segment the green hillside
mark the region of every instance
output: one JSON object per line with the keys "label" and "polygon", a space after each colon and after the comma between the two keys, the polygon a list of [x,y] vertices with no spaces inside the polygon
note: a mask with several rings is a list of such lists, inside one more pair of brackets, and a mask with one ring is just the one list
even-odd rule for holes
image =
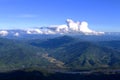
{"label": "green hillside", "polygon": [[[84,69],[109,68],[119,68],[120,66],[120,53],[119,48],[115,49],[114,48],[114,47],[116,44],[112,43],[112,45],[110,46],[104,44],[108,44],[108,42],[105,43],[105,42],[100,45],[92,42],[84,41],[83,40],[72,37],[66,36],[61,36],[63,37],[52,38],[54,39],[40,40],[41,39],[28,40],[22,41],[24,40],[16,40],[12,39],[0,38],[0,71],[9,70],[14,70],[24,68],[34,67],[38,67],[46,69],[53,69],[57,70],[62,69],[77,69],[79,70]],[[112,48],[111,46],[113,45],[114,45]]]}
{"label": "green hillside", "polygon": [[46,68],[51,66],[51,68],[53,64],[42,56],[45,53],[47,53],[43,50],[45,49],[35,47],[19,41],[17,41],[6,39],[2,39],[1,37],[0,42],[0,71],[7,70],[11,70],[23,68],[32,67],[38,66],[42,68]]}
{"label": "green hillside", "polygon": [[65,63],[65,66],[70,67],[68,68],[81,69],[86,68],[84,69],[91,68],[105,68],[116,67],[120,67],[120,53],[119,51],[112,48],[111,48],[104,46],[100,46],[92,42],[84,41],[79,39],[79,40],[75,38],[66,36],[62,36],[64,37],[60,37],[52,39],[45,41],[41,42],[43,43],[36,43],[40,41],[36,41],[35,44],[31,44],[34,46],[40,47],[44,47],[47,51],[49,53],[49,57],[50,56]]}

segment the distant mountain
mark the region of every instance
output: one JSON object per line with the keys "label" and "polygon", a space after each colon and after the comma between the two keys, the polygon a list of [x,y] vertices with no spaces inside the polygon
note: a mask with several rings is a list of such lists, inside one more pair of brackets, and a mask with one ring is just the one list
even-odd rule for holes
{"label": "distant mountain", "polygon": [[120,40],[112,40],[110,41],[101,41],[97,43],[101,46],[104,46],[112,49],[120,51]]}
{"label": "distant mountain", "polygon": [[12,70],[24,68],[35,67],[40,67],[40,68],[57,70],[66,69],[74,69],[72,70],[81,69],[86,69],[105,68],[119,68],[120,66],[120,57],[119,39],[117,42],[116,40],[110,41],[100,41],[98,40],[94,42],[95,41],[86,40],[79,36],[54,36],[56,37],[41,39],[42,38],[23,39],[5,38],[0,38],[0,71],[8,70]]}
{"label": "distant mountain", "polygon": [[53,49],[58,48],[67,43],[70,43],[76,41],[75,38],[68,36],[60,36],[62,37],[58,37],[50,39],[43,40],[43,41],[39,39],[29,41],[29,45],[30,43],[33,47],[34,46],[45,48]]}
{"label": "distant mountain", "polygon": [[45,41],[39,43],[39,40],[31,43],[29,43],[33,46],[42,47],[46,49],[49,55],[47,56],[50,56],[58,60],[62,61],[65,65],[65,66],[76,69],[80,69],[85,68],[85,69],[90,68],[104,68],[115,67],[119,67],[120,65],[120,53],[119,51],[112,48],[111,48],[104,46],[98,45],[92,42],[86,41],[79,39],[71,37],[65,36],[56,38],[52,39],[49,39]]}
{"label": "distant mountain", "polygon": [[65,36],[71,36],[75,38],[81,39],[87,41],[94,41],[92,42],[97,41],[107,41],[116,40],[120,40],[120,35],[119,37],[120,33],[118,32],[112,32],[106,33],[103,35],[86,35],[82,33],[74,33],[70,32],[72,33],[58,34],[28,34],[27,35],[26,30],[22,30],[18,29],[19,30],[0,30],[1,31],[0,36],[2,38],[15,39],[20,40],[24,40],[39,39],[43,40],[48,39],[52,39],[56,37]]}
{"label": "distant mountain", "polygon": [[[75,31],[67,33],[57,34],[59,33],[53,34],[45,34],[35,33],[31,34],[33,33],[29,34],[27,32],[27,28],[26,30],[20,29],[16,29],[18,30],[0,30],[0,37],[2,38],[15,39],[20,40],[24,40],[39,39],[43,40],[48,39],[52,39],[56,37],[65,36],[71,36],[75,38],[81,39],[87,41],[94,41],[92,42],[97,41],[107,41],[116,40],[120,40],[120,35],[119,37],[120,33],[118,32],[107,32],[101,35],[91,35],[93,34],[89,35],[84,34],[81,32],[77,32]],[[34,29],[38,31],[40,29],[38,28],[36,29]],[[56,29],[50,28],[48,28],[54,30]],[[45,28],[40,28],[43,29],[47,29]],[[34,30],[33,28],[32,30]]]}
{"label": "distant mountain", "polygon": [[45,58],[47,57],[43,55],[46,54],[46,51],[42,48],[39,47],[39,48],[29,45],[21,41],[13,40],[2,38],[0,38],[0,71],[13,70],[24,68],[31,67],[35,67],[39,66],[41,68],[45,68],[49,67],[50,69],[50,67],[57,68],[57,64],[56,66],[57,63],[56,63],[49,61],[55,58],[46,59],[50,57]]}

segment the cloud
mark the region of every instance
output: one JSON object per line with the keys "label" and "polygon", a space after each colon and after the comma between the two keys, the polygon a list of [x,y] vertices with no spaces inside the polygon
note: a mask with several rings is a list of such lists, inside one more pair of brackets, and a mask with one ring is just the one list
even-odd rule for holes
{"label": "cloud", "polygon": [[79,21],[77,22],[72,21],[74,20],[68,19],[66,20],[68,27],[68,29],[74,31],[81,32],[87,35],[89,34],[93,34],[97,35],[100,34],[104,34],[104,32],[97,32],[93,30],[89,29],[88,24],[88,23],[84,21],[80,22]]}
{"label": "cloud", "polygon": [[43,32],[39,29],[29,29],[25,32],[28,34],[42,34]]}
{"label": "cloud", "polygon": [[85,32],[87,32],[90,33],[94,31],[88,28],[88,23],[84,21],[80,23],[82,24],[79,25],[80,29],[80,31]]}
{"label": "cloud", "polygon": [[79,22],[76,22],[76,23],[72,20],[71,19],[67,19],[66,21],[69,28],[70,29],[76,31],[78,31],[79,27],[77,26],[79,26]]}
{"label": "cloud", "polygon": [[7,36],[8,35],[8,31],[6,31],[2,30],[1,32],[0,30],[0,35],[3,36]]}
{"label": "cloud", "polygon": [[44,30],[43,29],[43,34],[57,34],[53,31],[48,29]]}
{"label": "cloud", "polygon": [[59,32],[68,32],[68,26],[66,25],[59,25],[58,27],[57,25],[56,31]]}
{"label": "cloud", "polygon": [[88,24],[88,23],[84,21],[80,22],[79,21],[77,22],[72,21],[74,20],[68,19],[66,21],[67,24],[59,25],[54,25],[47,27],[42,27],[38,29],[29,29],[26,31],[28,35],[29,34],[59,34],[72,33],[70,32],[75,33],[73,32],[77,33],[75,32],[81,33],[85,33],[83,34],[88,35],[93,34],[91,35],[95,34],[94,35],[104,34],[104,32],[97,32],[93,30],[89,29]]}
{"label": "cloud", "polygon": [[19,33],[17,32],[13,35],[15,36],[19,36]]}

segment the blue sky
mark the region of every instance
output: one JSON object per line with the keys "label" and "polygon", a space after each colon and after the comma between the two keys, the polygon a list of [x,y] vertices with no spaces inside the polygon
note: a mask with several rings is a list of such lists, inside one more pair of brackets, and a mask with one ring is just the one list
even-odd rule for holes
{"label": "blue sky", "polygon": [[22,28],[35,27],[51,25],[56,25],[65,24],[65,20],[69,18],[69,19],[73,19],[75,21],[87,21],[89,24],[89,28],[98,31],[109,31],[120,32],[120,1],[118,0],[0,0],[0,29],[11,29]]}

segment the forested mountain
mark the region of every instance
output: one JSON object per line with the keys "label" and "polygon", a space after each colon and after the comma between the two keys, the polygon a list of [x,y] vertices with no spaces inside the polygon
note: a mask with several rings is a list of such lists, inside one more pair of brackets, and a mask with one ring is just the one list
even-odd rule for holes
{"label": "forested mountain", "polygon": [[120,54],[119,45],[119,41],[103,41],[95,43],[94,42],[86,41],[82,39],[75,37],[65,36],[61,36],[63,37],[58,37],[50,39],[41,39],[22,40],[10,39],[4,38],[0,38],[0,70],[2,71],[7,70],[11,70],[25,68],[33,67],[37,67],[49,69],[59,69],[57,68],[64,69],[86,69],[105,68],[119,68],[120,66]]}
{"label": "forested mountain", "polygon": [[[110,79],[119,78],[120,60],[120,51],[119,40],[103,41],[97,41],[85,40],[81,38],[74,36],[57,36],[53,38],[47,38],[43,39],[39,38],[32,39],[28,39],[0,38],[0,80],[18,80],[22,79],[26,80],[27,79],[31,80],[35,79],[50,80],[56,79],[58,80],[62,79],[62,80],[67,79],[72,80],[76,79],[87,80],[96,79],[96,77],[100,77],[100,79],[105,79],[103,78]],[[60,76],[68,76],[64,78]],[[88,77],[93,77],[91,78],[86,78]]]}
{"label": "forested mountain", "polygon": [[[44,54],[47,52],[44,49],[39,47],[40,48],[35,47],[19,41],[12,40],[0,38],[0,71],[8,70],[21,69],[21,68],[34,67],[38,66],[42,68],[52,67],[53,63],[52,63],[43,57],[43,53]],[[53,67],[55,67],[54,65]]]}
{"label": "forested mountain", "polygon": [[[47,51],[48,55],[58,60],[62,61],[65,65],[66,66],[72,68],[80,69],[93,68],[104,68],[115,67],[119,67],[120,65],[120,52],[117,50],[113,48],[111,48],[114,47],[114,46],[110,45],[113,46],[110,48],[111,47],[107,47],[105,44],[105,43],[108,44],[107,42],[102,43],[102,44],[99,42],[101,45],[96,44],[96,41],[95,43],[93,42],[85,41],[81,39],[76,38],[67,36],[62,36],[64,37],[53,38],[55,39],[50,39],[40,42],[42,41],[37,40],[33,42],[32,40],[29,44],[33,46],[42,47]],[[116,45],[116,41],[115,44],[113,41],[113,45]]]}

